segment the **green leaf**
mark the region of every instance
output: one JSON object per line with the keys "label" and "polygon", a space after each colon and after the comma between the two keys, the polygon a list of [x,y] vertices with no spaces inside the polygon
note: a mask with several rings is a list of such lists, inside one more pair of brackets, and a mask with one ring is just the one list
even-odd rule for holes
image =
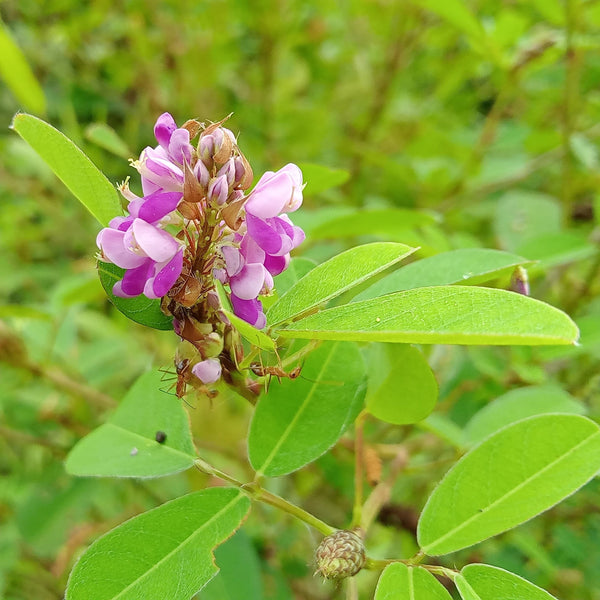
{"label": "green leaf", "polygon": [[24,55],[12,38],[4,24],[0,20],[0,76],[19,102],[26,108],[37,114],[43,114],[46,110],[46,101],[43,90],[31,70]]}
{"label": "green leaf", "polygon": [[469,421],[464,431],[465,440],[476,444],[505,426],[515,422],[538,414],[557,413],[586,414],[585,406],[561,389],[553,386],[531,386],[510,391],[494,400],[477,412],[473,418]]}
{"label": "green leaf", "polygon": [[431,214],[408,209],[399,209],[371,210],[360,210],[325,221],[311,229],[310,238],[313,242],[317,240],[353,237],[365,235],[372,236],[376,235],[389,239],[397,240],[402,238],[402,232],[410,231],[419,226],[430,225],[436,222],[436,217]]}
{"label": "green leaf", "polygon": [[419,350],[409,345],[399,344],[374,344],[369,350],[368,370],[369,380],[366,404],[368,411],[380,420],[395,424],[409,424],[419,422],[430,414],[436,403],[438,395],[437,382],[425,358]]}
{"label": "green leaf", "polygon": [[463,568],[460,575],[455,581],[462,598],[466,600],[514,600],[556,600],[556,598],[544,590],[511,572],[485,564],[471,564]]}
{"label": "green leaf", "polygon": [[469,37],[479,40],[485,36],[485,32],[481,24],[469,9],[466,3],[462,0],[417,0],[418,4],[435,13],[442,18]]}
{"label": "green leaf", "polygon": [[579,415],[552,415],[533,416],[503,429],[466,454],[446,475],[427,502],[419,521],[417,536],[420,547],[428,555],[442,555],[467,547],[519,525],[551,507],[580,488],[597,473],[600,462],[600,428],[593,422]]}
{"label": "green leaf", "polygon": [[236,534],[215,550],[215,560],[220,571],[199,594],[198,600],[264,600],[265,593],[260,574],[261,570],[260,560],[251,540],[241,528]]}
{"label": "green leaf", "polygon": [[467,36],[474,49],[498,64],[502,63],[501,57],[497,49],[493,43],[488,37],[484,29],[479,21],[470,10],[465,0],[413,0],[419,5],[424,7],[433,12]]}
{"label": "green leaf", "polygon": [[[71,475],[89,476],[132,477],[156,477],[178,472],[192,467],[197,454],[191,438],[188,416],[179,399],[163,390],[166,386],[161,372],[151,371],[140,376],[128,392],[109,422],[101,426],[79,441],[67,456],[66,469]],[[159,430],[166,434],[166,440],[162,443],[156,442],[156,434]]]}
{"label": "green leaf", "polygon": [[516,255],[501,251],[491,249],[475,248],[467,248],[442,253],[412,263],[397,270],[378,281],[355,297],[354,301],[364,300],[399,291],[423,287],[445,285],[460,283],[478,284],[494,279],[512,271],[517,265],[528,264],[528,260]]}
{"label": "green leaf", "polygon": [[505,194],[498,200],[495,224],[496,233],[503,247],[509,250],[518,250],[525,242],[542,234],[554,233],[560,231],[562,218],[560,206],[556,200],[550,196],[540,193],[523,190],[515,190]]}
{"label": "green leaf", "polygon": [[211,488],[181,497],[129,520],[96,541],[77,562],[70,576],[66,593],[66,600],[138,600],[143,599],[178,600],[189,599],[201,589],[218,571],[211,551],[226,539],[239,527],[249,508],[250,501],[240,491],[229,488]]}
{"label": "green leaf", "polygon": [[564,231],[562,232],[544,233],[528,239],[518,247],[518,251],[538,261],[545,269],[572,262],[584,260],[597,254],[597,247],[591,243],[583,233],[576,231]]}
{"label": "green leaf", "polygon": [[335,443],[361,410],[365,393],[366,379],[364,363],[358,348],[352,343],[324,343],[308,356],[299,378],[294,380],[284,379],[281,383],[271,380],[269,392],[261,397],[253,415],[248,439],[250,463],[259,474],[269,476],[279,476],[296,470],[319,457]]}
{"label": "green leaf", "polygon": [[317,266],[316,262],[310,259],[301,257],[293,257],[290,262],[288,268],[274,278],[274,282],[276,293],[280,297],[284,294],[309,272]]}
{"label": "green leaf", "polygon": [[519,294],[498,289],[456,286],[439,286],[413,289],[325,310],[288,325],[285,329],[276,330],[282,337],[429,344],[459,344],[530,345],[571,344],[577,341],[578,330],[575,324],[565,313],[545,303]]}
{"label": "green leaf", "polygon": [[257,329],[242,319],[238,317],[230,311],[226,309],[222,309],[224,313],[231,323],[240,334],[241,335],[252,344],[263,350],[274,352],[276,348],[275,342],[267,335],[262,331]]}
{"label": "green leaf", "polygon": [[116,282],[122,279],[125,270],[111,263],[98,261],[97,265],[100,281],[111,303],[122,313],[134,322],[160,330],[173,330],[173,318],[164,314],[161,309],[161,301],[158,299],[150,299],[143,295],[132,298],[122,298],[115,296],[112,292],[113,287]]}
{"label": "green leaf", "polygon": [[290,320],[326,302],[361,283],[413,253],[417,250],[406,245],[387,242],[377,242],[356,247],[341,253],[311,270],[280,298],[270,309],[267,314],[268,323],[272,325]]}
{"label": "green leaf", "polygon": [[133,155],[127,145],[119,136],[112,127],[104,123],[91,123],[85,130],[85,134],[86,138],[104,149],[122,158],[127,159]]}
{"label": "green leaf", "polygon": [[17,114],[14,118],[11,126],[39,155],[48,165],[55,174],[102,225],[106,226],[113,217],[123,214],[118,195],[115,188],[103,174],[83,152],[70,140],[60,132],[42,120],[33,116],[25,114]]}
{"label": "green leaf", "polygon": [[441,583],[430,573],[422,567],[408,567],[402,563],[392,563],[386,567],[379,579],[375,593],[374,600],[451,600],[451,596]]}
{"label": "green leaf", "polygon": [[331,188],[338,187],[347,181],[351,174],[346,170],[333,168],[322,165],[311,163],[300,163],[299,166],[303,174],[303,179],[306,183],[305,193],[310,196],[319,194]]}

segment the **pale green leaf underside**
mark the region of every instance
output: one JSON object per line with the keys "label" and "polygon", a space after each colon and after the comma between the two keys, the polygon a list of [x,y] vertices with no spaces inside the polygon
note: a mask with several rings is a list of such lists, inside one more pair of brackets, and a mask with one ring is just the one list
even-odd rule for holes
{"label": "pale green leaf underside", "polygon": [[266,351],[274,352],[276,348],[274,341],[262,331],[257,329],[242,319],[241,319],[227,309],[223,309],[224,313],[236,330],[247,340],[256,347]]}
{"label": "pale green leaf underside", "polygon": [[379,579],[375,593],[374,600],[452,600],[450,594],[432,574],[420,567],[408,567],[402,563],[393,563],[386,567]]}
{"label": "pale green leaf underside", "polygon": [[142,599],[179,600],[192,598],[218,571],[211,551],[224,541],[239,527],[249,508],[249,500],[237,490],[228,488],[212,488],[181,497],[131,519],[97,540],[78,561],[70,575],[65,600],[138,600]]}
{"label": "pale green leaf underside", "polygon": [[491,402],[476,413],[464,429],[465,440],[469,443],[476,443],[481,441],[505,426],[515,422],[538,414],[551,413],[562,413],[585,414],[586,410],[584,405],[562,389],[554,386],[530,386],[509,391]]}
{"label": "pale green leaf underside", "polygon": [[290,320],[323,304],[389,267],[417,250],[406,245],[389,242],[379,242],[355,247],[336,256],[312,269],[284,294],[278,300],[267,313],[267,319],[270,326]]}
{"label": "pale green leaf underside", "polygon": [[39,118],[25,114],[17,114],[13,120],[12,127],[39,155],[48,165],[56,175],[97,220],[105,227],[113,217],[123,214],[118,195],[115,188],[104,175],[83,152],[69,139],[59,131]]}
{"label": "pale green leaf underside", "polygon": [[437,402],[438,392],[437,382],[423,354],[417,349],[409,345],[401,344],[373,344],[369,349],[369,382],[366,402],[367,410],[378,419],[395,424],[409,424],[419,422],[430,414]]}
{"label": "pale green leaf underside", "polygon": [[508,291],[489,288],[453,286],[441,286],[415,289],[328,309],[309,316],[276,332],[281,336],[295,338],[324,339],[430,344],[501,345],[535,345],[572,344],[578,339],[578,330],[574,322],[562,311],[540,301]]}
{"label": "pale green leaf underside", "polygon": [[361,410],[366,386],[365,368],[360,352],[354,344],[339,342],[324,343],[308,355],[299,378],[294,380],[283,379],[280,383],[273,379],[270,384],[269,392],[261,397],[255,410],[251,424],[248,441],[250,463],[256,471],[267,476],[279,476],[298,469],[319,457],[335,443]]}
{"label": "pale green leaf underside", "polygon": [[533,416],[501,430],[465,455],[446,475],[427,501],[419,522],[417,535],[420,547],[428,555],[442,555],[467,547],[512,528],[543,512],[574,492],[597,474],[600,463],[600,428],[593,422],[579,415],[552,415]]}
{"label": "pale green leaf underside", "polygon": [[[93,431],[77,443],[66,459],[66,471],[73,475],[84,476],[136,477],[157,477],[177,472],[192,467],[196,456],[191,436],[187,414],[180,400],[173,395],[163,392],[169,384],[161,380],[164,374],[153,370],[144,374],[135,382],[108,423]],[[157,431],[165,432],[166,436],[164,443],[159,443],[155,440]]]}
{"label": "pale green leaf underside", "polygon": [[43,90],[32,72],[26,59],[22,52],[10,35],[4,24],[0,20],[0,75],[16,98],[25,108],[39,114],[44,113],[46,109],[46,101]]}
{"label": "pale green leaf underside", "polygon": [[455,582],[463,600],[510,600],[556,600],[556,598],[544,590],[511,572],[485,564],[471,564],[462,569],[461,574]]}
{"label": "pale green leaf underside", "polygon": [[354,301],[360,301],[400,291],[423,287],[446,285],[460,283],[472,285],[485,282],[511,271],[518,265],[526,264],[530,261],[519,256],[498,250],[478,248],[456,249],[416,261],[397,270],[376,282],[354,298]]}

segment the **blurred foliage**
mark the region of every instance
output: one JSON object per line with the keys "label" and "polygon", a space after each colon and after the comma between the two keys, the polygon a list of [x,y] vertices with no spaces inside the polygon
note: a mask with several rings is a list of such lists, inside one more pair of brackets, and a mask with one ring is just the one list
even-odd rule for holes
{"label": "blurred foliage", "polygon": [[[23,53],[46,95],[46,119],[82,146],[113,182],[133,173],[121,156],[153,143],[152,126],[158,114],[168,109],[180,123],[189,117],[217,120],[233,112],[230,124],[257,173],[292,161],[310,164],[317,181],[312,192],[309,178],[302,219],[319,230],[318,240],[305,243],[304,254],[319,261],[366,238],[389,239],[378,235],[327,231],[325,223],[360,207],[428,210],[435,218],[398,232],[398,241],[422,246],[420,257],[456,248],[485,247],[506,250],[538,262],[529,269],[532,294],[569,312],[582,327],[581,346],[548,348],[425,347],[441,389],[436,414],[416,428],[367,422],[366,439],[381,453],[386,474],[399,447],[409,450],[410,460],[368,541],[372,556],[410,556],[415,550],[414,525],[426,495],[461,451],[452,432],[464,426],[479,409],[511,388],[556,383],[585,405],[591,418],[600,419],[600,319],[598,153],[600,105],[600,3],[589,0],[406,0],[384,0],[310,3],[293,0],[120,1],[4,0],[0,10],[7,32]],[[86,433],[103,422],[134,379],[150,365],[171,365],[175,336],[146,329],[127,320],[109,304],[95,275],[94,240],[98,227],[26,145],[6,128],[21,105],[8,87],[0,87],[0,196],[0,376],[0,595],[7,600],[61,599],[70,568],[91,540],[133,515],[208,483],[195,471],[152,481],[77,479],[66,476],[62,463],[67,451]],[[511,569],[566,600],[600,600],[600,484],[597,478],[577,495],[529,524],[447,559],[449,565],[480,560]],[[236,597],[234,560],[261,564],[262,580],[248,579],[256,598],[332,598],[341,593],[312,579],[312,551],[318,541],[305,527],[266,507],[256,506],[243,531],[222,547],[223,571],[200,598]],[[284,479],[272,480],[271,488],[339,527],[348,522],[352,507],[352,451],[348,437],[316,463]],[[250,476],[242,457],[250,410],[237,398],[221,395],[211,403],[200,397],[189,408],[199,449],[242,479]],[[340,170],[339,188],[321,189],[319,166]],[[368,571],[357,576],[360,590],[373,589],[376,575]],[[165,392],[173,384],[165,373]]]}

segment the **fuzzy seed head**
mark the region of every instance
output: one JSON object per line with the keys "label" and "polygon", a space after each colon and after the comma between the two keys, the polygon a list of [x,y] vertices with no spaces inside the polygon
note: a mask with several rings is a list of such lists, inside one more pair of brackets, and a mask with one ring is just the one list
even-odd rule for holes
{"label": "fuzzy seed head", "polygon": [[316,573],[321,574],[324,578],[337,580],[353,576],[361,570],[365,563],[366,558],[364,545],[362,540],[354,531],[340,530],[324,538],[316,549],[315,556],[317,568]]}

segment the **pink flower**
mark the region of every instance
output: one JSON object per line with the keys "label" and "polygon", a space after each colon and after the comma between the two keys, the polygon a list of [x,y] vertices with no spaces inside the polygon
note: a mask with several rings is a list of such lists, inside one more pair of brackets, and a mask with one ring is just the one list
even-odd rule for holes
{"label": "pink flower", "polygon": [[295,165],[290,163],[276,172],[266,172],[260,179],[250,195],[246,204],[246,212],[262,219],[275,217],[281,213],[293,212],[301,206],[303,198],[302,193],[303,186],[301,170]]}
{"label": "pink flower", "polygon": [[167,232],[139,218],[128,217],[112,219],[109,228],[105,228],[97,235],[97,245],[101,250],[105,259],[126,270],[123,279],[114,285],[113,292],[117,297],[133,297],[142,293],[149,298],[155,299],[164,296],[173,285],[181,273],[183,264],[183,249],[178,241]]}

